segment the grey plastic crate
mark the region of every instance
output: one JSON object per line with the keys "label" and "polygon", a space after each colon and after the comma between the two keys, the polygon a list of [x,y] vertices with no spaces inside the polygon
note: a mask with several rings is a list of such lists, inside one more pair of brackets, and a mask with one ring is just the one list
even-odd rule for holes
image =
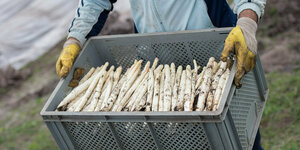
{"label": "grey plastic crate", "polygon": [[[235,68],[233,67],[226,89],[221,99],[220,106],[218,110],[214,112],[115,112],[58,112],[54,111],[63,98],[72,90],[67,86],[72,76],[72,73],[64,80],[60,81],[40,113],[58,145],[62,149],[204,149],[224,149],[229,150],[246,149],[250,150],[252,148],[268,93],[268,89],[259,57],[255,69],[247,74],[242,80],[243,86],[241,89],[236,89],[232,83],[234,75]],[[77,67],[82,67],[88,70],[92,67],[101,65],[108,61],[112,65],[118,66],[122,65],[125,69],[133,63],[134,59],[141,59],[153,61],[156,56],[160,59],[159,63],[168,64],[174,61],[176,65],[192,65],[192,60],[196,59],[198,63],[202,66],[206,65],[209,57],[219,58],[224,45],[224,41],[231,28],[224,28],[222,29],[213,29],[198,31],[187,31],[167,33],[139,34],[94,37],[87,42],[75,63],[72,71]]]}

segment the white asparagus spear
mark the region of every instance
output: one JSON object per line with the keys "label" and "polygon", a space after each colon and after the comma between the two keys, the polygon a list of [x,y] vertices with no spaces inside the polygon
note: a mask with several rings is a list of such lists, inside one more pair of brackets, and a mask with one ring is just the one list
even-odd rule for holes
{"label": "white asparagus spear", "polygon": [[175,83],[176,74],[176,70],[174,62],[173,64],[172,62],[170,67],[171,75],[171,88],[173,91],[173,87]]}
{"label": "white asparagus spear", "polygon": [[[92,106],[90,105],[93,99],[96,92],[96,87],[95,90],[94,88],[90,97],[89,97],[87,101],[82,110],[83,111],[87,111],[89,108],[90,107]],[[97,67],[95,74],[96,72],[96,74],[99,73],[102,67],[101,65],[101,67]],[[101,76],[99,80],[101,80],[102,77]],[[98,82],[99,84],[99,81]]]}
{"label": "white asparagus spear", "polygon": [[122,87],[125,83],[127,79],[130,72],[137,63],[136,64],[136,60],[133,62],[135,62],[129,69],[128,67],[124,75],[121,75],[120,79],[121,78],[117,84],[113,89],[112,93],[109,98],[109,100],[107,104],[103,104],[100,109],[102,111],[108,111],[113,108],[111,107],[117,107],[113,104],[118,103],[120,103],[121,99],[117,99],[120,93],[120,91]]}
{"label": "white asparagus spear", "polygon": [[87,112],[90,107],[90,104],[86,105],[82,108],[81,112],[82,111],[83,112]]}
{"label": "white asparagus spear", "polygon": [[113,85],[114,81],[113,82],[114,77],[114,73],[112,70],[109,75],[109,78],[106,80],[108,80],[108,84],[107,86],[101,95],[100,98],[97,103],[96,106],[92,105],[91,109],[88,111],[99,111],[104,101],[108,101],[108,99],[112,90]]}
{"label": "white asparagus spear", "polygon": [[113,89],[110,96],[109,97],[107,101],[104,101],[100,109],[100,111],[110,111],[110,110],[113,106],[116,100],[121,88],[124,83],[126,79],[127,74],[125,73],[118,83],[117,84]]}
{"label": "white asparagus spear", "polygon": [[79,100],[76,100],[76,101],[73,105],[69,107],[68,111],[70,112],[74,112],[75,110],[75,109],[80,102],[80,100],[83,96],[84,94],[77,99]]}
{"label": "white asparagus spear", "polygon": [[[92,93],[90,97],[88,99],[86,103],[83,107],[81,111],[85,112],[89,111],[89,110],[92,106],[91,107],[91,103],[95,94],[95,89],[97,88],[95,88]],[[78,102],[77,104],[79,104]]]}
{"label": "white asparagus spear", "polygon": [[194,102],[196,93],[196,86],[195,88],[197,78],[198,76],[198,71],[200,68],[200,66],[198,66],[196,61],[195,59],[193,60],[194,66],[194,70],[192,72],[192,83],[191,94],[190,99],[189,110],[192,111],[193,109]]}
{"label": "white asparagus spear", "polygon": [[109,70],[109,71],[106,72],[106,71],[103,72],[103,76],[100,79],[95,89],[95,94],[93,95],[93,99],[92,99],[90,107],[86,110],[89,111],[94,111],[95,107],[96,107],[98,102],[99,102],[100,95],[105,92],[104,91],[103,89],[106,89],[104,82],[106,82],[108,85],[109,80],[106,79],[111,75],[109,74],[113,74],[113,71],[115,67],[113,66],[111,66]]}
{"label": "white asparagus spear", "polygon": [[184,107],[184,97],[186,82],[186,70],[183,70],[181,77],[181,78],[178,94],[178,100],[177,104],[175,108],[175,111],[182,111]]}
{"label": "white asparagus spear", "polygon": [[161,73],[163,68],[163,65],[159,65],[154,71],[154,74],[159,73]]}
{"label": "white asparagus spear", "polygon": [[135,104],[136,98],[139,92],[138,93],[138,89],[137,88],[135,92],[134,90],[134,92],[130,98],[129,97],[129,102],[128,103],[125,107],[124,109],[123,107],[123,111],[130,111],[134,104]]}
{"label": "white asparagus spear", "polygon": [[88,111],[88,109],[92,106],[90,105],[92,101],[95,94],[95,89],[94,89],[91,95],[88,99],[84,106],[83,105],[82,111]]}
{"label": "white asparagus spear", "polygon": [[130,88],[133,83],[136,79],[136,78],[140,72],[140,69],[142,61],[138,61],[136,65],[131,69],[128,75],[126,80],[121,89],[118,97],[117,102],[118,102],[120,103],[115,103],[115,104],[112,110],[115,111],[119,108],[121,104],[125,95]]}
{"label": "white asparagus spear", "polygon": [[147,87],[148,81],[147,83],[147,78],[144,78],[142,82],[138,88],[137,91],[138,89],[138,94],[137,96],[134,104],[130,111],[138,110],[143,106],[146,101],[142,100],[142,98],[147,91]]}
{"label": "white asparagus spear", "polygon": [[146,105],[147,97],[147,90],[144,95],[143,95],[139,104],[135,109],[137,111],[139,111],[145,108],[146,107],[145,103]]}
{"label": "white asparagus spear", "polygon": [[211,85],[209,89],[209,90],[206,100],[206,105],[204,111],[211,111],[212,109],[214,98],[215,88],[214,88],[212,83],[213,83],[217,70],[218,72],[219,64],[221,64],[214,61],[212,69],[212,72]]}
{"label": "white asparagus spear", "polygon": [[84,92],[79,95],[75,98],[74,103],[71,105],[70,106],[67,111],[72,112],[76,111],[75,110],[75,109],[80,102],[80,100],[84,95],[86,92],[85,90]]}
{"label": "white asparagus spear", "polygon": [[114,74],[113,80],[113,84],[112,88],[114,88],[117,84],[120,78],[122,71],[122,67],[121,66],[117,68]]}
{"label": "white asparagus spear", "polygon": [[175,78],[175,83],[173,87],[172,102],[172,106],[171,110],[174,111],[175,111],[175,108],[177,104],[178,100],[178,93],[180,82],[182,71],[182,66],[179,66],[177,69],[177,71],[175,76],[176,80]]}
{"label": "white asparagus spear", "polygon": [[212,110],[214,99],[214,95],[215,91],[211,88],[210,88],[207,98],[206,102],[207,100],[205,110],[210,111]]}
{"label": "white asparagus spear", "polygon": [[86,81],[80,85],[74,88],[71,92],[71,93],[68,94],[58,106],[57,109],[60,110],[64,110],[67,105],[73,100],[81,93],[87,89],[95,78],[96,76],[96,74],[92,76]]}
{"label": "white asparagus spear", "polygon": [[124,109],[123,107],[123,111],[131,111],[134,106],[135,108],[135,104],[137,100],[137,98],[140,92],[142,84],[143,84],[144,78],[139,84],[137,88],[135,89],[133,94],[132,95],[129,99],[129,101],[126,105]]}
{"label": "white asparagus spear", "polygon": [[123,108],[118,110],[120,110],[124,109],[122,110],[132,111],[132,108],[137,106],[138,104],[138,102],[136,102],[141,100],[136,98],[139,96],[140,92],[142,89],[143,84],[145,84],[144,81],[145,83],[148,79],[149,73],[147,73],[143,79],[139,84],[134,91],[134,92],[127,102],[128,103],[125,103]]}
{"label": "white asparagus spear", "polygon": [[[100,71],[104,65],[100,66],[95,68],[95,69],[89,77],[83,77],[84,78],[79,81],[79,85],[83,84],[85,82],[90,78],[96,76]],[[87,76],[89,74],[85,75]],[[85,78],[87,79],[84,79]]]}
{"label": "white asparagus spear", "polygon": [[214,76],[212,84],[212,88],[215,89],[216,89],[220,78],[222,75],[226,70],[227,63],[222,61],[220,61],[218,70],[217,71],[215,75]]}
{"label": "white asparagus spear", "polygon": [[109,95],[109,99],[103,103],[100,109],[100,111],[110,111],[113,106],[116,106],[113,104],[118,103],[120,102],[116,101],[120,91],[123,85],[127,79],[127,77],[132,68],[136,65],[136,63],[132,65],[131,68],[127,69],[125,73],[121,78],[117,84],[113,89],[110,96]]}
{"label": "white asparagus spear", "polygon": [[[220,61],[217,66],[214,66],[213,70],[217,70],[214,75],[212,81],[211,87],[207,98],[207,104],[206,106],[208,111],[211,111],[213,109],[214,101],[215,98],[214,97],[215,92],[217,88],[219,81],[220,78],[225,71],[226,69],[227,63],[222,61]],[[219,69],[216,69],[217,68]]]}
{"label": "white asparagus spear", "polygon": [[151,69],[155,70],[156,67],[158,63],[159,59],[157,58],[155,58],[152,65]]}
{"label": "white asparagus spear", "polygon": [[153,100],[152,107],[152,111],[159,111],[159,99],[160,95],[159,97],[160,91],[160,82],[161,70],[163,67],[164,66],[160,65],[161,66],[160,69],[156,69],[154,72],[154,78],[155,76],[154,85],[154,89]]}
{"label": "white asparagus spear", "polygon": [[164,109],[164,82],[165,78],[164,80],[165,76],[165,68],[164,68],[161,75],[160,82],[160,92],[159,97],[160,95],[159,100],[159,111],[163,111]]}
{"label": "white asparagus spear", "polygon": [[[229,72],[227,72],[226,78],[225,82],[222,88],[222,95],[224,93],[225,87],[228,81],[230,74],[230,70],[228,68]],[[227,69],[225,70],[227,71]]]}
{"label": "white asparagus spear", "polygon": [[[225,88],[229,78],[230,74],[230,68],[229,70],[230,66],[227,70],[226,68],[225,74],[228,69],[228,71],[226,75],[226,79],[223,85],[221,95],[222,96],[224,94]],[[220,104],[221,96],[220,99],[219,101],[216,109],[218,109]],[[227,66],[228,68],[228,64],[227,62]],[[229,57],[228,59],[230,59]]]}
{"label": "white asparagus spear", "polygon": [[[129,99],[127,104],[126,105],[124,109],[123,107],[123,111],[130,111],[134,104],[135,104],[136,98],[139,93],[139,90],[142,83],[141,82],[143,81],[137,81],[136,85],[138,83],[140,84],[136,87],[138,88],[133,88],[135,89],[132,95]],[[160,69],[163,67],[161,65],[155,70]],[[139,77],[140,78],[139,80],[144,78],[140,77]],[[146,75],[145,78],[147,75],[146,73]]]}
{"label": "white asparagus spear", "polygon": [[214,61],[214,59],[212,56],[209,60],[208,65],[207,63],[207,68],[204,74],[203,81],[200,87],[200,91],[198,99],[197,107],[196,110],[199,111],[203,111],[205,107],[206,99],[210,88],[212,75],[212,71],[213,71],[212,69]]}
{"label": "white asparagus spear", "polygon": [[93,67],[92,67],[86,75],[79,81],[79,86],[81,84],[87,80],[89,79],[87,78],[90,78],[92,74],[93,74],[96,69]]}
{"label": "white asparagus spear", "polygon": [[153,100],[154,86],[154,71],[152,67],[149,72],[148,81],[147,96],[146,108],[145,111],[151,111],[151,108]]}
{"label": "white asparagus spear", "polygon": [[74,111],[74,108],[72,111],[71,107],[75,108],[74,107],[74,104],[79,101],[82,96],[84,95],[85,91],[83,91],[83,92],[79,94],[76,98],[67,105],[66,111],[70,111],[68,112]]}
{"label": "white asparagus spear", "polygon": [[[192,80],[191,85],[192,83],[191,87],[192,85],[191,90],[190,102],[188,106],[189,106],[188,110],[191,111],[193,111],[194,102],[195,98],[195,90],[196,92],[195,87],[195,79],[197,75],[192,75]],[[194,72],[193,70],[192,72]]]}
{"label": "white asparagus spear", "polygon": [[173,98],[172,100],[174,93],[174,88],[176,77],[176,68],[174,63],[171,63],[170,67],[171,81],[171,89],[170,87],[171,91],[171,95],[170,99],[171,99],[170,103],[170,107],[169,111],[173,111],[172,110],[173,103],[172,105],[173,101]]}
{"label": "white asparagus spear", "polygon": [[76,112],[81,111],[87,100],[90,96],[92,92],[95,87],[101,76],[104,76],[104,73],[103,73],[106,69],[108,65],[108,63],[107,61],[101,70],[100,73],[98,73],[92,82],[84,95],[80,100],[80,102],[78,106],[76,106],[75,111]]}
{"label": "white asparagus spear", "polygon": [[196,95],[199,94],[200,90],[200,88],[199,88],[203,80],[203,77],[207,67],[203,67],[203,69],[201,73],[200,74],[199,76],[198,74],[198,78],[195,86],[196,92],[195,96]]}
{"label": "white asparagus spear", "polygon": [[107,80],[107,79],[112,71],[113,73],[115,68],[114,66],[111,66],[107,73],[105,77],[104,84],[101,92],[99,93],[103,93],[107,86],[109,82],[109,80]]}
{"label": "white asparagus spear", "polygon": [[192,106],[191,101],[192,84],[192,78],[191,67],[189,64],[186,68],[186,85],[184,91],[185,89],[184,94],[184,111],[192,111],[190,106]]}
{"label": "white asparagus spear", "polygon": [[[75,98],[76,100],[76,102],[75,102],[71,105],[68,107],[68,111],[70,111],[74,112],[76,107],[79,105],[81,97],[83,97],[83,96],[86,92],[87,88],[86,90],[83,91],[85,92],[83,92]],[[96,77],[95,76],[99,73],[100,73],[100,72],[103,67],[102,65],[101,67],[97,67],[93,74],[91,76],[88,80],[82,83],[82,84],[86,84],[84,83],[87,82],[92,79]],[[91,99],[91,97],[90,97],[87,102],[90,103]],[[94,94],[95,90],[93,90],[92,95]],[[88,105],[83,106],[85,107]]]}
{"label": "white asparagus spear", "polygon": [[148,74],[146,74],[142,81],[140,83],[136,88],[135,86],[135,90],[133,90],[132,94],[127,97],[126,95],[126,98],[127,100],[120,104],[118,108],[115,110],[112,111],[120,111],[124,109],[125,110],[129,110],[127,111],[131,110],[131,109],[137,100],[136,97],[138,96],[141,86],[142,85],[144,80],[147,80],[148,76]]}
{"label": "white asparagus spear", "polygon": [[146,76],[146,74],[147,74],[149,70],[150,62],[148,61],[145,66],[141,74],[133,84],[128,91],[121,101],[117,109],[113,110],[114,111],[120,111],[126,106],[129,101],[130,96],[131,96],[140,83]]}
{"label": "white asparagus spear", "polygon": [[163,111],[170,111],[171,107],[171,103],[172,99],[171,101],[172,93],[172,85],[170,69],[169,65],[165,65],[164,67],[165,71],[164,74],[165,72],[164,90],[164,107]]}
{"label": "white asparagus spear", "polygon": [[132,79],[129,78],[134,77],[136,78],[140,72],[140,69],[137,70],[136,69],[133,75],[129,75],[131,74],[129,72],[128,74],[125,81],[124,82],[118,94],[118,96],[116,101],[111,109],[111,111],[116,111],[120,105],[123,100],[124,97],[127,92],[127,90],[129,87],[129,85],[132,80],[133,83]]}
{"label": "white asparagus spear", "polygon": [[213,70],[212,74],[215,74],[218,70],[220,65],[220,61],[218,64],[215,60],[214,62],[213,66]]}
{"label": "white asparagus spear", "polygon": [[225,82],[229,75],[230,75],[230,71],[228,68],[223,74],[220,79],[214,96],[215,97],[214,101],[215,100],[214,102],[213,111],[216,111],[220,102],[220,101],[222,94],[222,89],[226,84]]}

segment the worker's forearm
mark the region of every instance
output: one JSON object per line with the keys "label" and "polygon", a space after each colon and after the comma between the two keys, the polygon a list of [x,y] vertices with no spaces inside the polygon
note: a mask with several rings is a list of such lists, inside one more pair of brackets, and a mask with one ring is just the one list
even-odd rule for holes
{"label": "worker's forearm", "polygon": [[69,33],[68,38],[72,37],[75,38],[83,45],[86,40],[87,35],[89,34],[94,26],[98,21],[100,14],[106,10],[111,10],[112,6],[112,5],[109,0],[85,0],[80,2],[78,5],[78,10],[77,8],[75,16],[74,18],[69,29]]}
{"label": "worker's forearm", "polygon": [[234,0],[234,4],[233,11],[234,13],[239,15],[239,18],[244,17],[250,18],[256,22],[261,18],[264,13],[264,10],[266,3],[267,0]]}
{"label": "worker's forearm", "polygon": [[75,40],[79,42],[79,40],[73,37],[69,37],[68,40]]}
{"label": "worker's forearm", "polygon": [[245,9],[247,10],[243,10],[239,15],[239,18],[246,17],[247,17],[253,20],[257,23],[258,21],[258,17],[256,13],[252,10],[250,9]]}
{"label": "worker's forearm", "polygon": [[79,40],[73,37],[69,37],[67,41],[65,42],[63,47],[64,47],[68,46],[72,44],[77,44],[81,49],[82,45]]}

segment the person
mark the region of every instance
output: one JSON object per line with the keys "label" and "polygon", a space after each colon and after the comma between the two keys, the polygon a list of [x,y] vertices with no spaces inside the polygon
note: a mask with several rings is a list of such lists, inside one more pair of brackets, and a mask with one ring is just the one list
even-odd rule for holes
{"label": "person", "polygon": [[[266,0],[234,0],[234,6],[232,10],[225,0],[190,0],[186,1],[182,0],[130,0],[131,9],[136,32],[140,33],[163,32],[167,32],[187,30],[197,30],[209,28],[234,27],[228,35],[225,41],[224,49],[221,55],[221,61],[227,61],[227,57],[232,53],[235,54],[237,60],[236,71],[234,79],[234,83],[238,89],[241,87],[241,78],[255,67],[257,55],[257,44],[256,37],[257,23],[263,14]],[[63,48],[62,52],[57,61],[56,66],[56,70],[59,77],[63,78],[67,76],[71,69],[74,61],[78,55],[84,43],[89,37],[98,35],[103,27],[109,13],[113,8],[113,4],[117,0],[80,0],[76,14],[69,29],[69,34]],[[263,149],[260,145],[260,135],[258,130],[258,132],[253,149]]]}

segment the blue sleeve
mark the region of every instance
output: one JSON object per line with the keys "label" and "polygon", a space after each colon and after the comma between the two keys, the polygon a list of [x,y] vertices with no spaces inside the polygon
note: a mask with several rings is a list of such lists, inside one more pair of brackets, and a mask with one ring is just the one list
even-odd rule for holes
{"label": "blue sleeve", "polygon": [[234,8],[233,10],[235,14],[239,15],[242,11],[246,9],[250,9],[257,13],[258,18],[262,18],[261,17],[264,13],[265,3],[266,5],[266,0],[234,0]]}
{"label": "blue sleeve", "polygon": [[76,11],[75,17],[74,18],[69,29],[69,33],[68,38],[71,37],[75,38],[80,41],[81,45],[85,44],[84,43],[88,37],[97,35],[101,30],[107,18],[107,16],[109,12],[112,8],[112,3],[108,0],[80,0],[79,3],[78,8]]}

